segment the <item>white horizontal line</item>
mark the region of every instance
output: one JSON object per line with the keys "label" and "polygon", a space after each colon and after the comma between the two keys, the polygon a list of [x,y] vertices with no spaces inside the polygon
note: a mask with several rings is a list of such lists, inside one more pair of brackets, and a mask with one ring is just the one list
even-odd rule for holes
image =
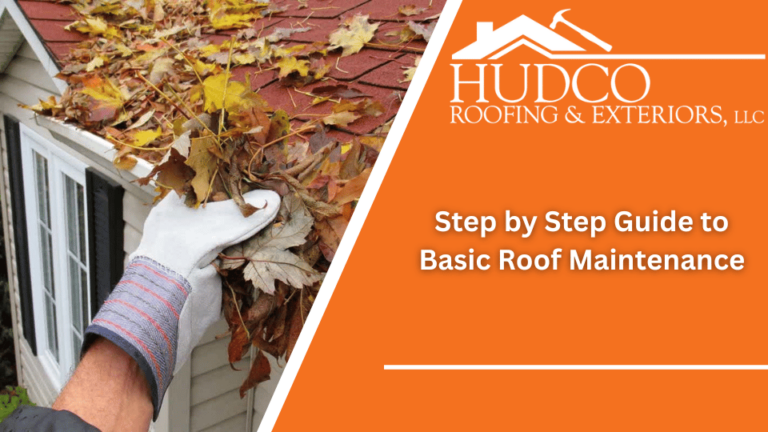
{"label": "white horizontal line", "polygon": [[384,370],[418,371],[517,371],[540,370],[548,371],[551,370],[594,370],[598,371],[621,370],[673,371],[688,370],[712,371],[733,370],[768,370],[768,365],[384,365]]}
{"label": "white horizontal line", "polygon": [[755,54],[552,54],[550,58],[558,60],[765,60],[765,54]]}

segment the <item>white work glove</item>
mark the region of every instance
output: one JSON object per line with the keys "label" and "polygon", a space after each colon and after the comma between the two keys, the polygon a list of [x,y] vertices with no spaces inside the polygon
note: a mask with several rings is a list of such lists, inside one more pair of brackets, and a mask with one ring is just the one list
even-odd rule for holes
{"label": "white work glove", "polygon": [[253,191],[244,195],[246,202],[260,209],[247,218],[242,215],[234,201],[214,202],[198,209],[189,208],[175,193],[171,193],[151,211],[145,223],[142,240],[138,248],[131,256],[123,277],[86,330],[87,339],[82,352],[87,349],[95,335],[105,337],[123,349],[136,360],[150,384],[156,418],[165,392],[173,376],[189,358],[192,350],[209,326],[220,318],[222,296],[221,279],[212,263],[223,249],[248,239],[268,225],[277,216],[280,206],[280,196],[270,191]]}

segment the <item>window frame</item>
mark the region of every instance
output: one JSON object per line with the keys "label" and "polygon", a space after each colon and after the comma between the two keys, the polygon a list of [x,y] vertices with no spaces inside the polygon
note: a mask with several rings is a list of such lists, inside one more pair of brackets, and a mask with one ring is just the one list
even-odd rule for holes
{"label": "window frame", "polygon": [[[77,363],[73,347],[73,320],[71,308],[73,300],[70,295],[69,256],[65,175],[82,187],[84,198],[87,196],[85,171],[89,167],[25,125],[20,124],[20,138],[26,207],[27,230],[32,291],[32,299],[35,321],[37,353],[43,368],[57,390],[61,390],[71,375]],[[45,309],[40,234],[38,226],[38,204],[35,171],[35,152],[47,160],[48,178],[48,192],[52,241],[53,292],[55,297],[58,361],[48,348],[49,333],[46,322],[47,314]],[[84,257],[86,278],[84,296],[88,323],[91,318],[91,302],[88,224],[88,213],[85,198],[83,205],[85,253]]]}

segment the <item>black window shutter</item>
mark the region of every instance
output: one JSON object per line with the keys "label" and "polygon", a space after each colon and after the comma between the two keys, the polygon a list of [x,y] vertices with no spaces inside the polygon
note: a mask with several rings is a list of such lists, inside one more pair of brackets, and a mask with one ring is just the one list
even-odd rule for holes
{"label": "black window shutter", "polygon": [[123,238],[124,225],[122,204],[124,189],[116,182],[88,167],[86,171],[86,182],[89,232],[89,256],[92,318],[98,310],[122,276],[124,255]]}
{"label": "black window shutter", "polygon": [[9,184],[13,217],[11,222],[14,228],[14,234],[15,252],[19,285],[19,290],[22,327],[24,336],[32,350],[33,354],[37,355],[36,338],[35,333],[29,258],[29,248],[27,234],[26,213],[22,164],[22,157],[19,121],[5,114],[4,121],[8,159]]}

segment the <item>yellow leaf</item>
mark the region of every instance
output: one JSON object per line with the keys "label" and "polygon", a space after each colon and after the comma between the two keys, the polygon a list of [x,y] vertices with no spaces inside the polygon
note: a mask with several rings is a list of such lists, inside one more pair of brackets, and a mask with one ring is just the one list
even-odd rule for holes
{"label": "yellow leaf", "polygon": [[56,115],[63,110],[63,106],[59,103],[57,103],[54,96],[50,96],[48,100],[44,101],[40,98],[38,104],[31,106],[20,104],[20,107],[31,110],[39,114],[48,115]]}
{"label": "yellow leaf", "polygon": [[93,34],[98,34],[103,33],[108,29],[108,25],[102,18],[96,17],[94,18],[86,18],[85,21],[88,26],[88,30]]}
{"label": "yellow leaf", "polygon": [[185,164],[191,167],[195,172],[195,176],[190,183],[195,193],[197,200],[197,205],[204,201],[209,192],[212,177],[215,171],[217,162],[215,156],[208,150],[216,145],[214,139],[210,135],[205,137],[191,139],[191,143],[190,152]]}
{"label": "yellow leaf", "polygon": [[206,57],[212,54],[220,52],[221,50],[219,46],[215,44],[209,44],[199,49],[199,52],[201,56]]}
{"label": "yellow leaf", "polygon": [[255,8],[261,7],[262,4],[255,2],[247,2],[240,0],[208,0],[209,10],[209,19],[214,29],[225,29],[249,27],[252,20],[259,17],[259,14],[247,13]]}
{"label": "yellow leaf", "polygon": [[103,19],[99,17],[90,17],[92,18],[87,18],[83,21],[77,21],[64,28],[68,30],[74,30],[93,36],[103,36],[109,38],[113,38],[119,35],[118,29],[110,25]]}
{"label": "yellow leaf", "polygon": [[118,115],[118,110],[122,109],[125,99],[123,93],[110,80],[106,80],[93,87],[87,87],[80,91],[81,93],[91,97],[93,101],[88,107],[88,120],[92,122],[98,122],[106,120],[111,121],[115,119]]}
{"label": "yellow leaf", "polygon": [[294,57],[286,57],[277,62],[277,65],[280,69],[279,78],[283,78],[287,76],[293,72],[297,72],[303,77],[308,76],[310,63],[306,60],[299,60]]}
{"label": "yellow leaf", "polygon": [[134,168],[137,163],[137,159],[131,155],[127,155],[113,159],[113,163],[116,168],[120,170],[130,170]]}
{"label": "yellow leaf", "polygon": [[[247,90],[245,86],[242,82],[228,80],[226,72],[221,74],[212,76],[205,79],[203,83],[204,90],[205,104],[204,109],[208,112],[215,112],[223,107],[229,112],[234,111],[243,104],[242,96]],[[225,84],[226,86],[226,100],[224,100],[225,96]]]}
{"label": "yellow leaf", "polygon": [[314,74],[314,78],[315,80],[319,80],[323,78],[331,69],[331,64],[329,63],[325,63],[320,67],[315,70]]}
{"label": "yellow leaf", "polygon": [[116,45],[115,43],[115,48],[119,51],[122,57],[127,57],[133,54],[132,50],[125,45],[121,43],[117,43]]}
{"label": "yellow leaf", "polygon": [[[385,137],[377,136],[371,136],[369,137],[360,137],[360,142],[365,145],[370,147],[380,152],[385,141]],[[344,153],[344,150],[342,146],[342,153]]]}
{"label": "yellow leaf", "polygon": [[421,55],[415,58],[415,63],[414,67],[412,67],[402,68],[406,70],[404,70],[405,79],[400,81],[402,83],[409,82],[413,80],[415,73],[421,59]]}
{"label": "yellow leaf", "polygon": [[343,48],[342,57],[351,55],[360,51],[373,37],[379,25],[377,22],[372,24],[368,22],[368,15],[355,15],[344,22],[340,28],[335,31],[328,37],[331,44],[330,49]]}
{"label": "yellow leaf", "polygon": [[256,59],[252,54],[248,53],[243,53],[245,54],[238,54],[233,56],[233,60],[234,60],[236,64],[243,65],[254,63]]}
{"label": "yellow leaf", "polygon": [[138,147],[143,147],[152,142],[156,139],[162,135],[162,131],[159,126],[156,131],[150,130],[140,131],[136,132],[133,136],[133,140],[131,144]]}
{"label": "yellow leaf", "polygon": [[100,56],[98,56],[93,59],[87,64],[86,69],[87,72],[91,72],[97,68],[98,68],[104,65],[104,57]]}
{"label": "yellow leaf", "polygon": [[361,117],[351,112],[346,111],[344,112],[334,113],[327,116],[323,118],[324,124],[329,125],[335,125],[345,127]]}
{"label": "yellow leaf", "polygon": [[207,64],[203,62],[198,59],[195,59],[194,68],[195,72],[201,76],[205,76],[211,73],[216,69],[217,65],[213,64]]}
{"label": "yellow leaf", "polygon": [[311,104],[314,106],[327,101],[331,98],[329,96],[327,97],[315,97],[312,102]]}
{"label": "yellow leaf", "polygon": [[151,64],[151,71],[147,79],[153,84],[157,85],[161,83],[165,75],[173,71],[174,59],[168,57],[164,57],[158,59]]}

